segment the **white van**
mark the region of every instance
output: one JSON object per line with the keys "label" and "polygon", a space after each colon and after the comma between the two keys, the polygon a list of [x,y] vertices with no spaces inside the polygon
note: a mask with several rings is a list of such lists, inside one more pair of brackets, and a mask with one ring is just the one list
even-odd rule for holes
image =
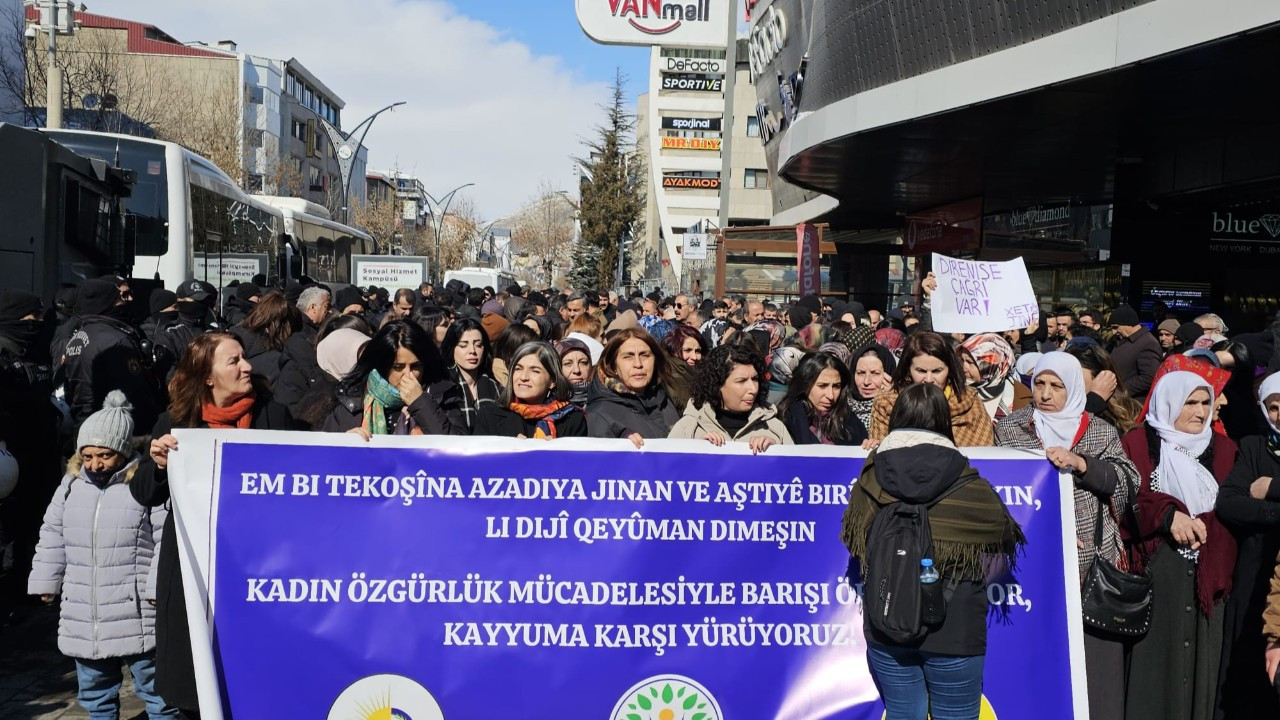
{"label": "white van", "polygon": [[492,287],[496,292],[502,292],[508,287],[518,283],[512,274],[493,268],[473,267],[467,267],[446,272],[444,278],[444,284],[447,285],[449,281],[456,279],[474,288]]}

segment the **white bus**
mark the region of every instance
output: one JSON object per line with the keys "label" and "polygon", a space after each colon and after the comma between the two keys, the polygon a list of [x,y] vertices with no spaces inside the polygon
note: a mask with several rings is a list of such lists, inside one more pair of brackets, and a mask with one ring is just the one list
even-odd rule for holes
{"label": "white bus", "polygon": [[445,285],[452,280],[456,279],[466,283],[471,287],[476,288],[492,287],[497,292],[503,292],[507,287],[517,284],[515,277],[509,273],[495,268],[473,267],[466,267],[446,272],[444,278]]}
{"label": "white bus", "polygon": [[266,198],[245,194],[226,174],[207,159],[175,143],[130,136],[85,131],[55,130],[46,132],[61,144],[84,156],[95,157],[136,172],[137,179],[130,198],[125,199],[126,234],[134,239],[136,257],[133,275],[135,293],[144,302],[152,287],[161,285],[172,290],[185,280],[194,277],[224,288],[233,280],[247,280],[256,274],[287,279],[307,275],[321,282],[344,282],[349,273],[351,254],[376,253],[375,243],[368,235],[304,211],[293,213],[287,222],[285,213]]}
{"label": "white bus", "polygon": [[376,242],[368,234],[332,220],[327,209],[304,199],[255,195],[254,198],[273,207],[282,214],[284,233],[293,240],[293,247],[303,255],[302,273],[320,282],[329,283],[351,284],[352,255],[377,255]]}

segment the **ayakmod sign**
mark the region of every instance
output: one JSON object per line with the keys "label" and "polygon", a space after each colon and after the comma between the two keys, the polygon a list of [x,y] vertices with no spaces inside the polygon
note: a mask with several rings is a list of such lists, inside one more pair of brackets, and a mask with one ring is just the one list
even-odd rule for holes
{"label": "ayakmod sign", "polygon": [[724,46],[725,42],[730,4],[728,0],[689,0],[685,3],[660,0],[576,0],[577,18],[584,32],[594,40],[602,44],[685,46]]}

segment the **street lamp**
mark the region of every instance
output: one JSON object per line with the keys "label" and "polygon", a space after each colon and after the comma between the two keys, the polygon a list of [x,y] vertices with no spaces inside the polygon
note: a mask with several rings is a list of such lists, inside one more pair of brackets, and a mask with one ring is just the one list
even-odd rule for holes
{"label": "street lamp", "polygon": [[[319,119],[334,147],[340,165],[343,219],[344,224],[349,224],[349,199],[351,175],[364,140],[375,118],[383,113],[406,103],[402,101],[387,106],[373,113],[348,133],[344,133],[323,117]],[[352,137],[359,131],[359,138],[352,143]]]}
{"label": "street lamp", "polygon": [[442,279],[442,273],[440,272],[441,238],[443,223],[449,207],[456,193],[468,187],[472,187],[475,183],[467,183],[456,188],[443,196],[443,200],[438,200],[424,189],[423,193],[433,220],[433,227],[435,234],[435,253],[433,275],[438,284]]}
{"label": "street lamp", "polygon": [[[38,9],[40,18],[37,24],[27,26],[23,36],[29,39],[36,38],[36,28],[47,33],[46,106],[46,128],[59,130],[62,126],[63,104],[63,78],[61,68],[57,65],[56,56],[57,45],[56,38],[58,34],[71,35],[81,24],[75,17],[77,6],[69,0],[24,0],[23,7],[34,7]],[[86,12],[86,7],[82,4],[77,8],[81,12]]]}

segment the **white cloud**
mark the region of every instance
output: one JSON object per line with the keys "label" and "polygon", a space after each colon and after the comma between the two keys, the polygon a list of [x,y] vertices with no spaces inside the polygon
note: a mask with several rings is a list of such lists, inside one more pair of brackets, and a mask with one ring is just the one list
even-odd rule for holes
{"label": "white cloud", "polygon": [[314,0],[306,1],[220,0],[202,3],[167,0],[95,0],[88,12],[153,24],[183,42],[235,40],[242,52],[283,59],[295,57],[347,103],[342,122],[346,130],[380,107],[404,99],[408,104],[378,118],[367,139],[371,169],[397,168],[423,178],[429,192],[440,194],[470,181],[477,185],[465,191],[488,218],[499,217],[530,199],[543,178],[567,189],[573,181],[571,156],[582,154],[582,141],[601,117],[597,105],[608,98],[608,87],[578,78],[556,57],[534,56],[528,47],[503,36],[501,30],[465,17],[456,7],[437,0]]}

